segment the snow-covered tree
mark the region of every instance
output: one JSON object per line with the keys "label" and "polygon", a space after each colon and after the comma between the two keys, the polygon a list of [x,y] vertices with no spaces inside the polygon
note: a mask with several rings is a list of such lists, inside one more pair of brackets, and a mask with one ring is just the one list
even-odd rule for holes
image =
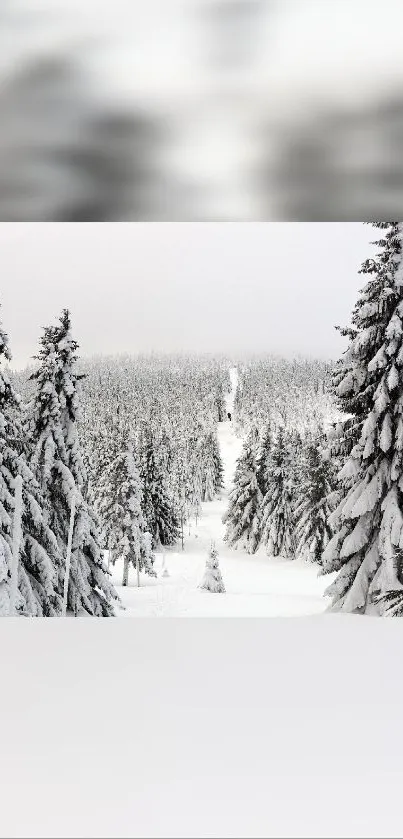
{"label": "snow-covered tree", "polygon": [[223,486],[223,466],[218,443],[217,432],[210,430],[202,438],[202,450],[201,454],[202,458],[203,480],[202,488],[203,492],[202,501],[212,501]]}
{"label": "snow-covered tree", "polygon": [[161,574],[162,577],[166,578],[170,576],[169,570],[167,566],[165,553],[164,555],[163,553],[162,561],[162,565]]}
{"label": "snow-covered tree", "polygon": [[349,346],[344,356],[344,376],[340,376],[337,394],[343,398],[353,414],[362,420],[360,436],[339,476],[343,491],[341,501],[329,521],[335,533],[323,555],[323,572],[340,572],[326,593],[332,597],[332,609],[350,612],[377,613],[387,610],[387,599],[391,592],[403,591],[403,573],[401,563],[401,551],[403,544],[403,306],[402,223],[374,223],[383,230],[383,237],[376,243],[381,251],[373,258],[366,260],[361,270],[369,279],[360,293],[354,312]]}
{"label": "snow-covered tree", "polygon": [[316,427],[315,431],[307,429],[304,435],[304,440],[300,432],[296,429],[292,429],[286,436],[286,442],[290,472],[290,478],[289,483],[292,499],[292,504],[293,516],[297,506],[299,505],[302,495],[302,477],[304,466],[304,441],[313,433],[318,433]]}
{"label": "snow-covered tree", "polygon": [[88,497],[95,507],[99,507],[103,475],[110,465],[122,450],[127,431],[120,421],[119,416],[109,411],[103,416],[94,415],[89,411],[81,418],[80,429],[80,441],[83,436],[86,444],[83,448],[83,462],[88,481]]}
{"label": "snow-covered tree", "polygon": [[56,536],[61,558],[56,567],[56,589],[61,597],[63,590],[70,512],[74,493],[76,504],[76,515],[73,536],[68,596],[68,606],[76,615],[82,610],[92,615],[109,616],[114,614],[113,601],[118,599],[102,560],[98,520],[87,500],[86,493],[87,480],[82,460],[77,430],[78,397],[77,386],[81,377],[76,371],[78,345],[72,336],[69,311],[64,310],[57,325],[45,328],[38,358],[40,364],[32,376],[36,386],[31,405],[32,417],[31,435],[34,448],[32,460],[32,467],[47,503],[47,515],[49,523]]}
{"label": "snow-covered tree", "polygon": [[257,475],[259,487],[263,497],[266,493],[267,489],[267,471],[268,465],[272,442],[272,437],[273,433],[270,421],[264,425],[262,435],[259,444],[257,458],[257,464],[258,470]]}
{"label": "snow-covered tree", "polygon": [[294,429],[302,433],[316,425],[318,421],[328,421],[339,419],[339,412],[335,406],[333,397],[329,390],[328,383],[331,371],[329,363],[313,359],[286,359],[269,355],[261,355],[248,359],[242,364],[238,365],[238,384],[235,397],[236,413],[236,430],[241,434],[247,433],[251,425],[257,425],[260,430],[271,424],[273,436],[276,428],[281,424],[290,431]]}
{"label": "snow-covered tree", "polygon": [[248,553],[253,554],[259,546],[261,530],[261,515],[262,497],[257,478],[258,468],[256,460],[256,437],[253,431],[246,440],[240,457],[237,462],[234,480],[234,486],[230,494],[230,501],[228,509],[223,518],[223,522],[226,526],[225,540],[232,546],[240,545],[246,549]]}
{"label": "snow-covered tree", "polygon": [[[17,598],[15,604],[17,613],[28,616],[52,616],[58,614],[61,608],[61,598],[55,590],[55,568],[60,559],[59,549],[54,534],[49,526],[44,508],[45,503],[39,487],[25,459],[25,442],[19,398],[11,384],[6,372],[0,365],[0,615],[8,615],[9,607],[15,487],[17,475],[22,478],[22,524],[19,551],[19,569]],[[0,323],[0,362],[11,359],[7,336]]]}
{"label": "snow-covered tree", "polygon": [[156,577],[153,566],[155,558],[152,550],[151,539],[151,534],[146,531],[146,526],[142,510],[142,501],[143,493],[139,473],[135,463],[132,444],[128,443],[124,451],[117,456],[106,470],[102,479],[100,512],[108,537],[109,548],[112,552],[112,561],[114,565],[117,559],[123,559],[123,587],[128,585],[129,568],[131,563],[136,570],[138,584],[140,571]]}
{"label": "snow-covered tree", "polygon": [[196,524],[201,513],[201,506],[203,497],[204,430],[201,423],[197,423],[189,435],[188,439],[179,446],[180,455],[177,463],[173,480],[175,499],[177,503],[181,533],[184,539],[184,526],[186,520],[190,526],[190,515],[194,516]]}
{"label": "snow-covered tree", "polygon": [[218,384],[216,395],[216,400],[217,416],[218,422],[223,422],[225,418],[226,414],[225,404],[224,387],[223,381]]}
{"label": "snow-covered tree", "polygon": [[218,552],[214,545],[212,545],[207,559],[204,576],[202,581],[199,586],[200,589],[215,593],[225,593],[225,588],[221,572],[219,565]]}
{"label": "snow-covered tree", "polygon": [[[365,347],[369,327],[374,348],[380,348],[383,339],[381,326],[376,315],[379,302],[384,294],[382,274],[389,259],[388,249],[384,249],[375,259],[371,258],[364,262],[359,272],[371,278],[367,288],[366,309],[362,310],[363,300],[359,298],[353,310],[350,326],[337,328],[341,335],[349,340],[349,347],[335,366],[332,377],[332,389],[342,416],[335,422],[332,443],[332,455],[343,462],[348,458],[360,438],[363,424],[370,411],[377,382],[376,370],[368,370],[368,360],[364,352],[359,350],[362,341]],[[398,223],[378,222],[376,226],[390,232],[386,234],[388,239]],[[365,387],[361,386],[365,380]]]}
{"label": "snow-covered tree", "polygon": [[192,457],[189,451],[189,447],[185,437],[178,445],[176,455],[174,472],[172,480],[175,514],[178,521],[178,531],[181,541],[182,550],[184,550],[184,543],[185,525],[193,511],[198,511],[198,503],[195,510],[195,484],[194,480],[195,476],[192,466]]}
{"label": "snow-covered tree", "polygon": [[271,451],[266,473],[266,482],[267,489],[261,507],[261,535],[262,541],[266,546],[267,554],[275,556],[281,555],[287,558],[295,558],[294,524],[293,509],[294,502],[293,469],[289,447],[290,439],[280,425],[276,438],[272,443]]}
{"label": "snow-covered tree", "polygon": [[294,513],[295,523],[296,553],[304,556],[321,565],[322,554],[332,535],[328,519],[332,511],[330,505],[330,499],[334,489],[334,472],[331,461],[324,453],[324,435],[308,440],[304,454],[304,463],[302,473],[302,479],[299,490],[300,501]]}
{"label": "snow-covered tree", "polygon": [[140,463],[140,473],[143,489],[143,510],[147,531],[151,533],[154,547],[173,545],[179,535],[178,520],[169,489],[167,480],[163,473],[157,461],[154,446],[154,442],[150,428],[145,428],[141,436],[139,457]]}

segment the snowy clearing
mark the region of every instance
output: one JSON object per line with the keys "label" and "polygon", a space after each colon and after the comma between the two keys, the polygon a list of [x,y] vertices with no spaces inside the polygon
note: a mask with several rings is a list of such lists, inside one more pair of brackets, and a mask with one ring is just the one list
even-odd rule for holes
{"label": "snowy clearing", "polygon": [[[299,560],[292,561],[268,556],[262,548],[253,556],[242,550],[228,547],[223,540],[225,529],[221,519],[228,505],[228,495],[232,485],[236,462],[242,447],[242,441],[234,435],[233,422],[227,421],[218,424],[218,436],[224,468],[225,487],[218,498],[202,505],[202,515],[196,527],[194,519],[186,530],[185,548],[166,549],[165,558],[170,577],[162,577],[163,554],[158,552],[155,564],[157,579],[141,574],[141,587],[137,588],[135,571],[131,568],[128,587],[122,587],[123,565],[118,561],[112,570],[113,581],[125,608],[116,610],[119,617],[157,616],[186,617],[251,617],[311,615],[325,612],[328,602],[323,593],[333,576],[318,577],[318,566]],[[197,589],[203,575],[208,551],[213,540],[218,548],[220,565],[226,590],[225,594],[213,594]],[[232,393],[227,396],[227,412],[232,413],[237,381],[237,369],[231,368]]]}

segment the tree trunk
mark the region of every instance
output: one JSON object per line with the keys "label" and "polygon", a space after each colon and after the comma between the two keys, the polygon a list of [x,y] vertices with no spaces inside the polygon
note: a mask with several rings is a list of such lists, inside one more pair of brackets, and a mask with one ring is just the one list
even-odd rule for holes
{"label": "tree trunk", "polygon": [[19,563],[21,536],[22,504],[22,489],[23,485],[21,476],[19,474],[15,480],[15,496],[13,522],[12,561],[12,567],[10,591],[9,612],[10,616],[14,616],[18,587]]}
{"label": "tree trunk", "polygon": [[112,555],[111,542],[111,534],[109,535],[108,546],[108,563],[107,567],[109,572],[110,568],[112,558],[111,553]]}
{"label": "tree trunk", "polygon": [[72,546],[72,542],[74,527],[76,504],[76,493],[73,492],[71,503],[70,520],[67,548],[65,573],[63,598],[62,613],[63,617],[66,617],[68,597],[68,591],[70,572],[70,566]]}
{"label": "tree trunk", "polygon": [[122,585],[124,586],[128,586],[129,568],[129,562],[130,562],[128,557],[124,558],[123,578]]}
{"label": "tree trunk", "polygon": [[140,587],[140,573],[139,560],[139,556],[137,556],[136,564],[137,574],[137,586]]}

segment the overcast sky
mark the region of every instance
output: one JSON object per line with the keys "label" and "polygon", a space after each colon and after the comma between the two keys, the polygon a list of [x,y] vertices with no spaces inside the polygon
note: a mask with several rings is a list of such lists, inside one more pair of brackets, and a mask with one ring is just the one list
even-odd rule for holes
{"label": "overcast sky", "polygon": [[347,323],[363,278],[357,271],[361,263],[373,250],[368,243],[375,237],[373,228],[356,223],[250,223],[185,223],[23,224],[4,223],[0,225],[0,289],[3,325],[9,334],[15,366],[24,366],[36,351],[41,328],[54,320],[64,306],[71,309],[75,333],[83,355],[145,351],[273,351],[291,355],[298,353],[337,358],[345,343],[333,326]]}

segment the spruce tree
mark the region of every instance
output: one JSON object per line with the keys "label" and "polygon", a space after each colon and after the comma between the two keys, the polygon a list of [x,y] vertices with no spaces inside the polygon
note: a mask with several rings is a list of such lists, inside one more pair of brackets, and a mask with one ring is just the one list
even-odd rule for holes
{"label": "spruce tree", "polygon": [[152,551],[151,534],[146,531],[146,526],[142,510],[142,499],[143,495],[140,477],[135,462],[132,445],[127,442],[124,451],[117,456],[106,470],[101,480],[101,496],[100,511],[108,537],[108,542],[113,558],[113,564],[119,559],[123,559],[123,586],[128,586],[129,567],[131,563],[137,572],[137,580],[139,584],[139,575],[141,571],[153,576],[157,576],[153,567],[155,558]]}
{"label": "spruce tree", "polygon": [[331,529],[328,521],[331,511],[329,500],[334,489],[334,476],[331,461],[325,457],[323,450],[324,435],[312,439],[308,439],[306,447],[300,489],[300,496],[301,500],[295,511],[295,525],[296,551],[297,555],[304,555],[316,563],[321,564],[322,555],[332,535]]}
{"label": "spruce tree", "polygon": [[259,449],[257,457],[257,462],[258,472],[257,474],[259,487],[263,497],[266,493],[267,489],[267,471],[272,442],[272,431],[271,424],[269,421],[264,427],[262,436],[259,445]]}
{"label": "spruce tree", "polygon": [[[295,510],[301,501],[303,492],[302,487],[302,477],[304,465],[304,443],[301,433],[296,429],[292,429],[286,436],[286,443],[288,452],[289,470],[289,484],[291,495],[291,503],[293,519],[295,519]],[[306,437],[309,436],[309,432],[306,432]]]}
{"label": "spruce tree", "polygon": [[[22,531],[20,545],[18,590],[16,612],[26,616],[55,616],[61,611],[61,599],[55,590],[55,568],[60,561],[59,550],[55,536],[48,524],[43,495],[25,459],[25,440],[19,398],[11,384],[7,373],[0,366],[0,615],[7,616],[9,611],[10,577],[11,567],[15,480],[18,475],[23,481],[22,508]],[[0,361],[11,359],[7,336],[0,323]]]}
{"label": "spruce tree", "polygon": [[286,558],[295,558],[294,522],[293,513],[294,496],[293,491],[293,473],[290,452],[290,437],[285,434],[284,429],[280,426],[275,440],[272,444],[270,458],[267,468],[267,490],[263,500],[261,512],[261,525],[262,541],[265,545],[268,555],[277,556],[281,555]]}
{"label": "spruce tree", "polygon": [[326,593],[332,597],[332,609],[350,612],[379,613],[387,610],[389,593],[401,591],[403,600],[401,553],[403,545],[403,273],[401,264],[402,250],[402,230],[400,222],[374,224],[385,232],[377,244],[380,249],[378,254],[364,263],[361,271],[369,277],[355,307],[349,346],[344,358],[344,376],[340,376],[338,393],[360,422],[360,436],[340,474],[342,499],[329,520],[335,533],[323,555],[323,572],[339,572]]}
{"label": "spruce tree", "polygon": [[153,437],[150,429],[143,429],[140,439],[140,475],[143,487],[143,512],[147,530],[151,533],[154,547],[173,545],[179,536],[179,529],[178,520],[169,489],[168,483],[156,458]]}
{"label": "spruce tree", "polygon": [[371,409],[374,393],[377,386],[377,370],[369,370],[366,349],[368,335],[370,331],[371,350],[375,353],[381,348],[384,338],[383,333],[382,314],[379,318],[381,307],[387,313],[388,309],[383,282],[384,275],[388,270],[388,264],[392,253],[397,243],[396,239],[398,231],[397,222],[376,222],[373,226],[385,231],[384,238],[372,243],[382,248],[376,257],[365,260],[358,272],[370,278],[362,292],[367,296],[364,304],[361,294],[353,310],[350,326],[337,328],[341,335],[349,340],[348,348],[337,363],[333,371],[331,385],[338,406],[344,418],[335,424],[332,448],[332,454],[344,462],[360,439],[363,424]]}
{"label": "spruce tree", "polygon": [[204,576],[202,581],[199,586],[200,589],[215,593],[225,593],[225,588],[221,572],[219,565],[218,552],[214,545],[212,545],[207,559]]}
{"label": "spruce tree", "polygon": [[72,338],[69,311],[64,310],[57,325],[45,328],[38,357],[40,367],[31,375],[36,387],[32,402],[32,438],[34,446],[32,466],[46,500],[49,523],[56,536],[61,556],[56,568],[56,591],[62,597],[64,581],[66,551],[73,492],[76,500],[76,514],[74,526],[68,596],[68,607],[76,615],[81,611],[98,616],[112,616],[114,612],[113,602],[117,597],[101,557],[101,551],[98,520],[86,497],[87,482],[81,454],[77,430],[78,401],[77,386],[81,377],[76,371],[78,343]]}
{"label": "spruce tree", "polygon": [[241,545],[251,554],[255,553],[259,546],[261,529],[261,515],[262,495],[258,483],[257,475],[258,469],[255,452],[256,444],[255,434],[251,433],[246,440],[240,457],[237,462],[234,480],[234,486],[229,497],[230,501],[228,509],[223,518],[223,522],[226,526],[225,540],[231,546]]}
{"label": "spruce tree", "polygon": [[202,486],[203,490],[202,501],[212,501],[223,486],[223,466],[219,449],[217,435],[215,431],[209,431],[202,440],[203,444],[201,456],[203,463],[203,482]]}
{"label": "spruce tree", "polygon": [[[188,510],[195,518],[196,524],[201,513],[201,505],[203,498],[203,464],[204,448],[203,427],[199,423],[192,431],[189,438],[187,448],[188,474],[186,483],[188,490]],[[184,461],[182,467],[183,474],[186,473]],[[181,482],[183,486],[183,479]]]}
{"label": "spruce tree", "polygon": [[170,576],[169,570],[166,563],[166,557],[164,553],[163,556],[162,561],[161,576],[165,578],[171,577]]}
{"label": "spruce tree", "polygon": [[217,419],[219,423],[223,422],[226,415],[225,400],[223,384],[221,382],[217,388],[215,397],[215,401],[217,413]]}

